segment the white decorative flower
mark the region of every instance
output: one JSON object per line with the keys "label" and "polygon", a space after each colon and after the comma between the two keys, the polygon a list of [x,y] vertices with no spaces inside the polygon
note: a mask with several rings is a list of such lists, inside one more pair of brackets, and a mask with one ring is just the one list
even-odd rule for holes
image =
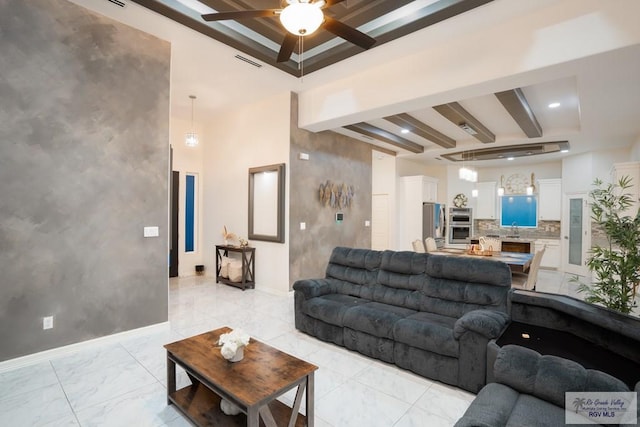
{"label": "white decorative flower", "polygon": [[221,353],[224,358],[228,360],[232,359],[235,355],[238,348],[236,344],[232,342],[228,342],[223,345],[221,349]]}
{"label": "white decorative flower", "polygon": [[218,344],[222,345],[221,352],[222,356],[226,359],[229,360],[233,358],[238,350],[240,348],[248,345],[250,340],[250,336],[240,329],[236,329],[228,333],[223,334],[220,336]]}
{"label": "white decorative flower", "polygon": [[219,344],[223,345],[227,343],[232,342],[239,346],[244,346],[248,345],[250,340],[250,336],[241,329],[237,329],[228,333],[222,334],[219,339]]}

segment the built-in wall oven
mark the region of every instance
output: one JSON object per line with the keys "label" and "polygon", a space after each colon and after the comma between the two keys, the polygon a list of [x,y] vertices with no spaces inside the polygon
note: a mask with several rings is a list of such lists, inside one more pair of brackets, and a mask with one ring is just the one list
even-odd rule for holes
{"label": "built-in wall oven", "polygon": [[473,232],[473,225],[472,208],[450,208],[449,213],[449,244],[468,244]]}

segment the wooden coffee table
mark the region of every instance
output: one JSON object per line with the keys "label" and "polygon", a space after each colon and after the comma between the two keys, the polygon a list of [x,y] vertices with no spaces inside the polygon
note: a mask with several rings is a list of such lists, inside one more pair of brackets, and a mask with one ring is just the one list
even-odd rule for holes
{"label": "wooden coffee table", "polygon": [[[190,421],[199,426],[231,426],[270,427],[278,425],[297,426],[314,426],[314,373],[318,367],[251,338],[249,345],[244,349],[244,358],[238,362],[229,362],[223,358],[217,345],[220,334],[232,331],[227,326],[219,329],[165,345],[167,352],[167,396],[168,404],[174,404]],[[192,382],[189,386],[176,391],[176,363],[185,369]],[[244,412],[236,416],[229,416],[223,413],[220,408],[221,397],[237,406]],[[295,387],[297,388],[293,409],[275,399]],[[306,388],[306,417],[298,413]]]}

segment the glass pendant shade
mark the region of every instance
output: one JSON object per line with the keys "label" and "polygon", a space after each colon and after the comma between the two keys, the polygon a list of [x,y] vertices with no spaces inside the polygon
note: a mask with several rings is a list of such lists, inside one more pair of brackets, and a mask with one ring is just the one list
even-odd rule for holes
{"label": "glass pendant shade", "polygon": [[197,97],[193,95],[188,96],[191,100],[191,128],[190,132],[186,133],[185,144],[189,147],[194,147],[198,145],[198,138],[197,133],[193,132],[194,112],[194,101]]}
{"label": "glass pendant shade", "polygon": [[477,182],[477,171],[475,171],[471,169],[466,167],[463,167],[459,169],[459,179],[471,182]]}
{"label": "glass pendant shade", "polygon": [[280,17],[281,22],[286,29],[291,33],[298,36],[306,36],[315,32],[320,26],[324,19],[324,15],[318,6],[310,3],[293,3],[289,5],[281,12]]}
{"label": "glass pendant shade", "polygon": [[190,132],[186,134],[185,144],[190,147],[194,147],[198,145],[198,139],[197,134],[193,132]]}

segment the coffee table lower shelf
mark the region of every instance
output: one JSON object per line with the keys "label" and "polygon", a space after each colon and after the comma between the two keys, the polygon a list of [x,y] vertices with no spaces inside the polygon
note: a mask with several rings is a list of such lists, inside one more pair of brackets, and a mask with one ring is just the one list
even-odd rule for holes
{"label": "coffee table lower shelf", "polygon": [[[247,417],[243,412],[235,416],[230,416],[223,413],[220,408],[221,397],[202,384],[196,384],[181,389],[169,394],[168,398],[175,406],[179,410],[195,424],[199,426],[222,426],[239,427],[247,425]],[[278,425],[288,425],[291,415],[292,409],[279,401],[275,400],[269,402],[268,406],[274,418]],[[302,427],[306,426],[306,417],[299,413],[295,425],[295,427]],[[260,419],[260,427],[266,426],[261,417]]]}

